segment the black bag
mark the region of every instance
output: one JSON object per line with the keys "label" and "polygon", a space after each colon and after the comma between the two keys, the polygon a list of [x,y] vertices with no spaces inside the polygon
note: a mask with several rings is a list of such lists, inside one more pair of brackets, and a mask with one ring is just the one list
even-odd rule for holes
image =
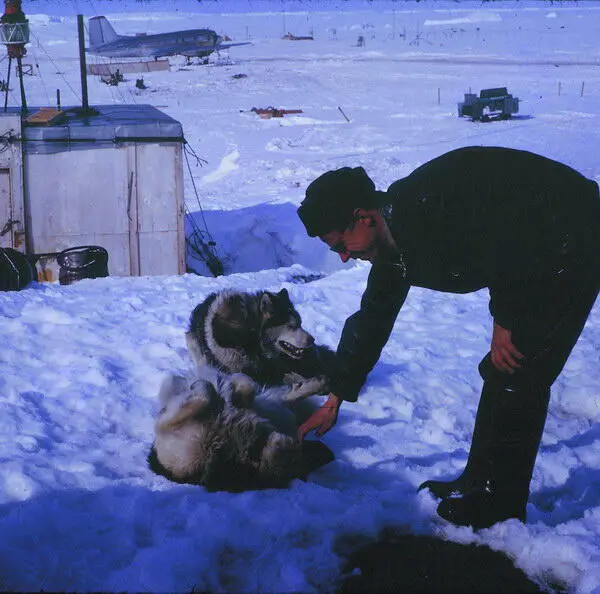
{"label": "black bag", "polygon": [[35,267],[26,255],[12,248],[0,248],[0,290],[5,291],[9,291],[20,290],[27,286],[29,283],[37,278]]}

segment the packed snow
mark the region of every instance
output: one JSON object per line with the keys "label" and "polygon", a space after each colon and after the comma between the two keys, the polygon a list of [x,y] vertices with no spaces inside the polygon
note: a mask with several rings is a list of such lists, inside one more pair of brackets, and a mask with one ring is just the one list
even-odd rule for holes
{"label": "packed snow", "polygon": [[[322,343],[335,349],[345,318],[357,309],[369,268],[365,263],[343,264],[317,240],[307,238],[295,212],[310,181],[330,168],[363,165],[381,190],[436,155],[466,145],[496,145],[531,150],[566,163],[600,182],[598,119],[600,115],[600,2],[392,2],[269,0],[138,2],[24,0],[32,35],[25,61],[34,67],[25,82],[29,105],[54,106],[57,87],[65,105],[81,103],[75,15],[106,15],[119,33],[130,35],[206,27],[248,44],[213,56],[205,66],[174,57],[169,71],[144,73],[145,90],[135,88],[136,73],[114,87],[88,77],[90,103],[152,104],[182,123],[189,148],[184,191],[188,215],[214,242],[227,274],[213,279],[203,262],[189,258],[196,275],[84,280],[68,285],[35,282],[23,291],[0,293],[0,534],[0,586],[1,590],[303,592],[331,591],[338,585],[346,556],[359,544],[376,540],[383,529],[487,546],[503,552],[539,586],[581,594],[600,592],[600,304],[595,307],[565,369],[554,386],[547,425],[533,476],[527,525],[512,519],[481,531],[455,527],[436,517],[436,500],[415,488],[427,478],[455,476],[466,463],[481,384],[476,365],[489,348],[491,332],[487,290],[460,296],[412,288],[391,336],[357,403],[344,403],[337,425],[323,438],[337,459],[288,489],[232,494],[172,483],[148,470],[146,456],[152,443],[159,385],[165,376],[193,368],[183,337],[192,308],[213,291],[228,288],[252,291],[288,289],[307,329]],[[510,120],[480,123],[457,117],[457,104],[466,92],[505,85],[520,101],[520,112]],[[282,118],[260,119],[253,106],[303,110]],[[14,78],[8,104],[21,104]],[[281,38],[287,33],[314,39],[297,41]]]}

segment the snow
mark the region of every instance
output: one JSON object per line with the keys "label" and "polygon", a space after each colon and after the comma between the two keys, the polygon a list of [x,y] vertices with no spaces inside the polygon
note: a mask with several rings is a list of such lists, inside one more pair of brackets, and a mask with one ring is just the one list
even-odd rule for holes
{"label": "snow", "polygon": [[[35,66],[26,82],[28,105],[53,105],[59,87],[63,105],[80,104],[75,14],[108,15],[119,34],[151,33],[206,26],[252,45],[233,48],[202,67],[173,57],[170,71],[143,74],[148,90],[135,89],[135,74],[115,88],[88,77],[90,103],[152,104],[182,123],[187,141],[201,161],[190,156],[185,188],[186,208],[215,242],[227,274],[213,279],[201,261],[190,262],[200,275],[83,280],[68,286],[35,283],[21,292],[0,293],[0,534],[0,586],[1,590],[138,591],[329,591],[338,584],[347,546],[357,536],[374,541],[384,528],[465,543],[480,543],[506,554],[538,584],[580,594],[600,592],[600,307],[597,303],[565,369],[554,386],[547,425],[532,481],[527,525],[511,520],[478,532],[453,526],[435,516],[436,500],[415,488],[425,479],[458,474],[466,461],[481,384],[476,365],[487,351],[491,334],[486,291],[457,296],[412,288],[390,340],[356,404],[344,403],[337,425],[324,438],[337,460],[287,489],[235,494],[206,492],[202,487],[173,484],[146,468],[160,383],[167,374],[187,371],[193,366],[183,338],[190,312],[207,294],[223,288],[288,290],[308,329],[325,345],[336,347],[344,320],[357,309],[369,269],[363,262],[344,265],[317,240],[307,238],[294,212],[309,182],[329,168],[363,165],[381,190],[433,157],[460,146],[490,144],[531,150],[565,162],[598,182],[600,55],[598,2],[452,2],[216,0],[165,2],[54,2],[23,2],[33,33],[25,61]],[[466,91],[505,85],[521,102],[519,115],[511,120],[477,124],[457,117],[456,105]],[[250,108],[271,106],[304,110],[301,114],[263,121]],[[313,41],[282,40],[285,32],[315,36]],[[14,84],[8,103],[19,106],[18,87]]]}

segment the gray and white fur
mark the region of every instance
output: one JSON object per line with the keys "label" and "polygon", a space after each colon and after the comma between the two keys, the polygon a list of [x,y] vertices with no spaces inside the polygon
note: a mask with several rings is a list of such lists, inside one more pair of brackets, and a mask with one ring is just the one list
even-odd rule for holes
{"label": "gray and white fur", "polygon": [[[233,290],[227,290],[211,294],[192,311],[186,338],[188,349],[194,361],[200,366],[209,365],[227,373],[244,373],[262,385],[278,385],[294,382],[301,378],[327,376],[334,364],[334,353],[325,347],[315,345],[314,337],[302,327],[301,317],[293,305],[285,288],[277,293],[262,291],[252,293]],[[324,392],[328,391],[324,385]]]}
{"label": "gray and white fur", "polygon": [[320,442],[299,442],[295,439],[298,423],[294,409],[297,402],[311,395],[321,393],[324,387],[324,379],[312,378],[289,385],[262,389],[249,376],[240,373],[226,374],[206,365],[199,367],[194,377],[170,376],[164,381],[159,394],[161,406],[155,425],[155,442],[149,456],[149,462],[151,469],[173,481],[203,485],[210,490],[238,491],[252,489],[285,487],[295,478],[305,479],[308,473],[333,459],[332,451]]}

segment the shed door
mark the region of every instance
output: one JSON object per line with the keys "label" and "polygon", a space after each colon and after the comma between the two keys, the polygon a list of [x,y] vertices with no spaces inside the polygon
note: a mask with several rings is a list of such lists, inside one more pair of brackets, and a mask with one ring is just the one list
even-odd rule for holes
{"label": "shed door", "polygon": [[181,274],[185,272],[185,251],[183,194],[182,144],[178,142],[165,142],[163,143],[138,143],[131,149],[135,151],[135,179],[130,220],[136,244],[131,246],[131,254],[137,254],[138,267],[132,266],[132,274],[147,275]]}

